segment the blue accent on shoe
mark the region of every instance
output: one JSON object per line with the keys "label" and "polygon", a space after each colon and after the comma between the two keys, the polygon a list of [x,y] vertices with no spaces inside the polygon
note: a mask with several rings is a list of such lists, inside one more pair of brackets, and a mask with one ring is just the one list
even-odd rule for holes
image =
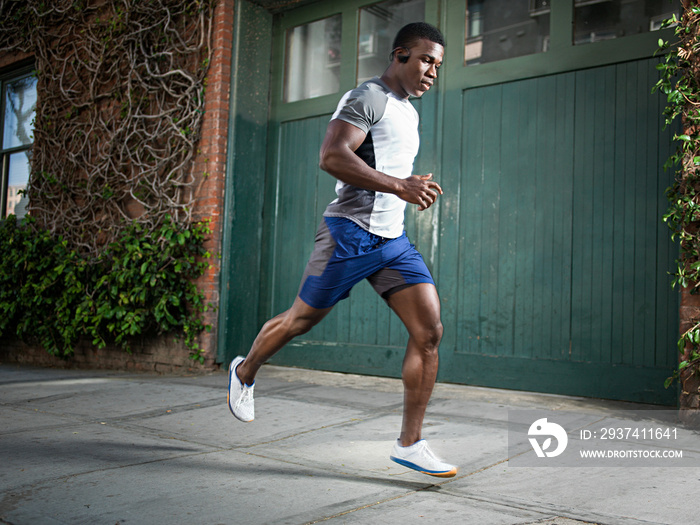
{"label": "blue accent on shoe", "polygon": [[411,462],[392,456],[389,456],[391,460],[401,465],[406,467],[423,473],[434,474],[442,474],[447,473],[452,471],[450,470],[429,470],[421,467]]}

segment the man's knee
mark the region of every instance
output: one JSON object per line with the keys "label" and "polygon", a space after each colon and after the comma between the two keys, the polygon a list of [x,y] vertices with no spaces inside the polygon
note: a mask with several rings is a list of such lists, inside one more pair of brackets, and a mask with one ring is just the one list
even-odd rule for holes
{"label": "man's knee", "polygon": [[299,307],[298,303],[281,315],[283,316],[282,322],[285,330],[290,336],[295,337],[302,335],[308,332],[323,319],[328,311],[316,310],[309,311],[309,307]]}
{"label": "man's knee", "polygon": [[305,334],[311,330],[317,323],[310,319],[301,318],[293,316],[290,312],[287,312],[282,321],[282,325],[285,332],[292,338]]}
{"label": "man's knee", "polygon": [[443,334],[443,326],[439,319],[432,323],[426,324],[420,328],[414,336],[421,348],[423,348],[426,353],[437,353],[438,348]]}

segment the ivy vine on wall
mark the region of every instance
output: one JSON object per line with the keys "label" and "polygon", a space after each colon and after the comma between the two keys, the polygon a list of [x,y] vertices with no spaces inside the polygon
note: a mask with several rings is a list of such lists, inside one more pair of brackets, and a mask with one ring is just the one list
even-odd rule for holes
{"label": "ivy vine on wall", "polygon": [[[53,324],[49,335],[40,335],[41,343],[54,353],[70,354],[75,333],[89,334],[97,345],[105,345],[104,333],[120,344],[154,326],[165,331],[178,327],[196,357],[202,360],[191,332],[202,327],[194,321],[203,309],[202,295],[188,285],[207,269],[192,260],[210,255],[202,247],[209,228],[192,217],[196,186],[205,179],[192,173],[204,110],[204,95],[211,50],[212,19],[215,0],[0,0],[0,53],[23,52],[33,56],[37,79],[37,104],[28,194],[30,221],[3,225],[2,256],[22,262],[22,273],[14,291],[6,279],[0,292],[0,315],[15,321],[0,323],[0,335],[11,328],[24,337],[28,320],[17,313],[24,305],[19,301],[27,282],[42,282],[35,291],[53,290],[45,301],[44,322]],[[53,253],[50,264],[37,249],[42,244]],[[127,255],[118,251],[125,245],[133,251]],[[60,305],[68,309],[61,313],[55,310]]]}
{"label": "ivy vine on wall", "polygon": [[[664,111],[666,126],[680,118],[683,132],[675,137],[679,144],[677,151],[668,160],[664,168],[676,170],[676,179],[674,185],[667,189],[669,207],[664,217],[680,247],[680,253],[673,283],[681,287],[692,295],[700,295],[700,7],[696,1],[682,0],[682,16],[678,20],[675,15],[664,23],[664,27],[675,26],[676,42],[659,41],[659,49],[666,52],[665,60],[657,66],[661,74],[655,87],[667,96],[667,105]],[[696,383],[700,374],[700,318],[692,319],[692,325],[682,333],[678,341],[678,349],[681,357],[678,369],[666,382],[667,387],[676,379],[680,379],[682,390],[691,392],[690,384]]]}

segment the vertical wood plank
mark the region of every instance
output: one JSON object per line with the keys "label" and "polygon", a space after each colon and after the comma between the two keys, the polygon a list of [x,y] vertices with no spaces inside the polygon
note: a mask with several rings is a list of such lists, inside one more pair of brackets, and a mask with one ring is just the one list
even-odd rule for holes
{"label": "vertical wood plank", "polygon": [[[485,90],[470,90],[465,93],[463,108],[462,154],[458,157],[461,164],[464,182],[461,187],[463,192],[459,214],[459,234],[456,256],[450,257],[448,253],[444,258],[450,261],[458,261],[457,265],[450,264],[449,268],[453,267],[454,285],[457,291],[459,316],[456,321],[460,344],[460,350],[469,353],[479,353],[481,349],[481,313],[480,308],[483,289],[481,283],[481,258],[484,214],[481,206],[485,198],[484,193],[485,168],[484,163],[484,121],[486,114],[491,115],[492,108],[485,106]],[[447,278],[448,272],[445,268],[442,273],[443,279]]]}

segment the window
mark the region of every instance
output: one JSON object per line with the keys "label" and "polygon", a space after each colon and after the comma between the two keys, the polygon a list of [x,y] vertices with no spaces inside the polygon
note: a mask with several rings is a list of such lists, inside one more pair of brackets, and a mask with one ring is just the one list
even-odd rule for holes
{"label": "window", "polygon": [[375,76],[380,76],[389,64],[389,56],[392,50],[393,39],[400,28],[409,23],[424,21],[425,5],[425,0],[389,0],[360,9],[357,72],[357,85]]}
{"label": "window", "polygon": [[677,8],[667,0],[575,0],[574,31],[574,43],[578,45],[627,36],[656,30],[660,28],[661,21],[670,17],[673,12],[677,12]]}
{"label": "window", "polygon": [[292,102],[335,93],[339,90],[340,82],[341,38],[341,15],[334,16],[292,28],[287,31],[285,70],[285,87],[284,102]]}
{"label": "window", "polygon": [[550,27],[549,0],[467,0],[466,4],[464,65],[473,65],[544,52],[548,50],[549,45]]}
{"label": "window", "polygon": [[33,123],[35,114],[37,97],[36,90],[36,78],[32,73],[26,72],[22,75],[17,75],[13,77],[0,77],[0,85],[2,96],[0,107],[2,122],[0,129],[0,136],[2,168],[0,183],[2,188],[0,198],[2,206],[1,211],[3,217],[13,214],[19,217],[25,217],[28,200],[23,193],[27,186],[29,178],[31,148],[33,141]]}

